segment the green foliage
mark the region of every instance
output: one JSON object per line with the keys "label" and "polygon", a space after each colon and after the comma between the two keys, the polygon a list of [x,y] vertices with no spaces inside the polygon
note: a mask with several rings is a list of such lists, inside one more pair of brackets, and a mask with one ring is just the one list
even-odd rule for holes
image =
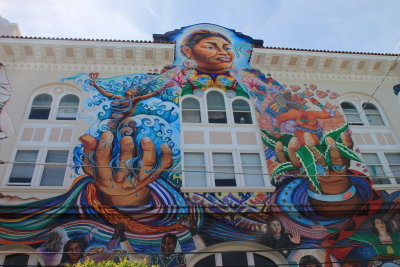
{"label": "green foliage", "polygon": [[273,175],[275,175],[292,170],[296,170],[296,168],[289,162],[285,162],[280,164],[273,170]]}
{"label": "green foliage", "polygon": [[301,162],[305,172],[307,176],[313,185],[317,190],[319,192],[321,192],[319,181],[317,177],[318,172],[317,171],[316,160],[313,152],[306,146],[301,146],[297,151],[296,153]]}
{"label": "green foliage", "polygon": [[[348,123],[339,128],[326,133],[319,144],[315,146],[317,156],[324,157],[328,167],[331,168],[332,166],[329,150],[329,146],[327,145],[326,140],[329,137],[333,138],[336,142],[338,148],[342,156],[353,161],[362,162],[356,153],[343,144],[341,137],[341,133],[348,131]],[[317,168],[316,155],[306,146],[301,146],[299,150],[296,153],[300,160],[304,169],[304,171],[310,181],[319,192],[321,187],[317,178],[318,173]],[[262,129],[261,132],[262,141],[269,149],[275,150],[276,142],[281,141],[283,145],[283,152],[288,159],[288,145],[291,138],[295,135],[287,134],[283,134],[278,138],[274,136],[264,129]],[[274,176],[291,170],[295,170],[295,167],[289,162],[285,162],[278,165],[273,171]]]}
{"label": "green foliage", "polygon": [[146,258],[142,261],[134,260],[136,261],[129,261],[128,258],[124,258],[123,260],[119,262],[115,262],[111,260],[99,262],[96,262],[90,259],[86,259],[83,263],[79,263],[74,265],[66,265],[69,267],[120,267],[160,267],[157,265],[148,265]]}

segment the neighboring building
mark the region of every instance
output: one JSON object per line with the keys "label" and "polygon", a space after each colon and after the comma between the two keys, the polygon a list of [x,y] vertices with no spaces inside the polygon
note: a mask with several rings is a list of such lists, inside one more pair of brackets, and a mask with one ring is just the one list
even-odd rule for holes
{"label": "neighboring building", "polygon": [[[399,55],[263,47],[263,42],[217,25],[199,24],[162,34],[154,34],[154,42],[21,37],[17,25],[0,18],[0,61],[3,65],[0,75],[0,160],[5,161],[0,166],[0,265],[54,265],[81,260],[84,254],[96,260],[110,259],[126,255],[133,259],[148,255],[149,260],[162,266],[242,266],[278,266],[288,264],[330,264],[337,266],[381,266],[400,261],[400,215],[398,211],[400,174],[400,125],[398,121],[400,98],[393,93],[393,87],[400,83]],[[347,130],[345,119],[350,123],[351,132]],[[349,133],[356,144],[353,148]]]}

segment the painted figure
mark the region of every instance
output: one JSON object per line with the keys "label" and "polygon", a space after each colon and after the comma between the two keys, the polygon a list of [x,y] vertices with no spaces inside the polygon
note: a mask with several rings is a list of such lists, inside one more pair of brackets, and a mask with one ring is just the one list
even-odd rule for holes
{"label": "painted figure", "polygon": [[281,130],[280,126],[282,122],[291,120],[295,120],[296,124],[296,129],[294,132],[295,136],[299,139],[301,145],[305,145],[304,138],[304,134],[308,132],[316,144],[319,144],[322,137],[322,132],[318,124],[318,119],[326,119],[331,118],[331,115],[327,112],[327,108],[319,102],[314,98],[310,98],[310,102],[317,106],[322,108],[324,111],[319,111],[307,110],[306,104],[307,100],[297,97],[294,102],[290,93],[286,93],[281,96],[286,100],[285,107],[288,111],[283,113],[276,118],[276,123],[274,127],[274,135],[279,138]]}
{"label": "painted figure", "polygon": [[150,258],[150,264],[158,265],[161,267],[185,267],[186,265],[185,258],[180,248],[180,245],[175,234],[168,233],[163,236],[162,241],[160,247],[161,253],[152,255]]}
{"label": "painted figure", "polygon": [[274,249],[278,249],[285,257],[290,251],[290,250],[300,244],[301,237],[300,236],[300,232],[296,229],[292,229],[290,234],[285,233],[285,230],[281,222],[278,218],[271,218],[268,223],[268,231],[266,235],[260,240],[262,244]]}
{"label": "painted figure", "polygon": [[134,114],[138,104],[142,101],[157,95],[162,91],[162,88],[152,93],[144,95],[138,95],[137,89],[131,88],[125,91],[125,96],[114,94],[106,91],[102,88],[96,84],[96,80],[99,75],[98,73],[90,73],[91,80],[90,85],[93,87],[106,97],[115,101],[111,102],[112,111],[111,118],[119,122],[123,121],[125,119],[130,117]]}
{"label": "painted figure", "polygon": [[83,262],[84,257],[84,253],[86,246],[84,239],[80,238],[74,238],[67,241],[67,242],[64,246],[63,255],[61,261],[61,263],[57,266],[65,266],[68,264],[72,264],[70,265],[76,264],[79,262]]}
{"label": "painted figure", "polygon": [[6,71],[5,67],[1,62],[0,65],[0,139],[2,139],[13,135],[15,132],[12,122],[8,114],[5,109],[7,102],[11,99],[12,93],[11,89],[10,84],[6,75]]}
{"label": "painted figure", "polygon": [[299,262],[299,267],[322,267],[322,265],[317,258],[311,255],[306,255],[301,258]]}
{"label": "painted figure", "polygon": [[400,232],[393,233],[388,225],[386,221],[385,221],[380,217],[373,217],[371,221],[372,227],[372,234],[362,233],[357,233],[348,238],[351,239],[367,243],[371,245],[376,251],[377,255],[381,256],[386,255],[393,255],[400,256]]}
{"label": "painted figure", "polygon": [[231,72],[234,66],[233,64],[235,57],[232,47],[231,40],[221,33],[208,30],[198,30],[188,34],[180,46],[180,51],[186,58],[183,64],[185,69],[181,70],[186,77],[185,82],[182,86],[182,96],[188,93],[202,94],[201,91],[211,87],[216,87],[225,90],[230,96],[239,95],[249,97]]}

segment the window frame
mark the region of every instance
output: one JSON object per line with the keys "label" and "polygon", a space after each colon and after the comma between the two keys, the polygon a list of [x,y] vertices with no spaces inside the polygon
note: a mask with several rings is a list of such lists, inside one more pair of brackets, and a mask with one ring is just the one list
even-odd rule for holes
{"label": "window frame", "polygon": [[[202,103],[198,97],[194,97],[194,95],[189,95],[189,96],[182,98],[180,105],[181,113],[181,119],[182,123],[186,123],[195,124],[203,123],[204,119],[204,116],[202,110]],[[183,113],[186,111],[197,111],[199,112],[199,116],[200,122],[184,122],[183,119]],[[185,100],[187,100],[188,99],[193,99],[199,103],[199,109],[184,109],[183,106]]]}
{"label": "window frame", "polygon": [[[254,104],[251,100],[245,97],[241,96],[237,96],[230,98],[226,96],[226,92],[218,88],[210,88],[205,91],[203,95],[199,96],[192,94],[186,95],[180,98],[180,105],[181,123],[185,124],[196,125],[205,124],[211,126],[219,126],[219,125],[235,127],[248,127],[249,125],[256,126],[257,122]],[[207,95],[213,91],[221,93],[223,97],[225,105],[225,111],[226,115],[227,123],[209,123],[208,109],[207,100]],[[192,122],[183,122],[183,118],[182,114],[183,112],[182,105],[183,101],[188,98],[192,98],[198,101],[200,105],[200,117],[201,121],[200,123]],[[241,123],[236,123],[234,117],[233,102],[240,99],[248,103],[250,109],[249,111],[251,118],[252,123],[239,124]]]}
{"label": "window frame", "polygon": [[[215,90],[207,90],[206,94],[204,94],[205,100],[206,120],[206,121],[208,124],[217,125],[224,125],[231,124],[232,120],[230,114],[231,116],[231,113],[229,109],[229,105],[226,105],[230,102],[227,103],[226,94],[221,90],[217,90],[213,89]],[[210,93],[215,93],[213,92],[219,93],[224,101],[224,110],[219,110],[211,109],[209,108],[208,97]],[[225,115],[226,122],[210,122],[210,115],[209,117],[210,112],[224,113]]]}
{"label": "window frame", "polygon": [[[214,150],[210,149],[185,149],[182,154],[182,166],[186,166],[184,154],[187,153],[203,153],[205,162],[205,166],[206,178],[207,183],[206,188],[218,188],[222,189],[231,188],[241,188],[245,189],[254,188],[265,188],[271,186],[270,181],[270,177],[267,173],[267,170],[264,162],[263,154],[259,151],[242,149],[238,150],[232,149],[223,149],[225,150],[217,149]],[[233,164],[234,171],[235,175],[236,186],[216,186],[215,183],[214,172],[213,153],[228,153],[232,154]],[[260,166],[262,173],[262,177],[263,185],[259,186],[246,186],[246,181],[243,169],[241,158],[241,154],[255,154],[259,156],[261,165]],[[204,187],[187,186],[185,176],[191,172],[186,172],[184,171],[182,176],[183,180],[183,188],[188,189],[195,189],[202,188]]]}
{"label": "window frame", "polygon": [[[340,101],[340,108],[343,115],[346,120],[349,124],[350,125],[368,127],[390,127],[390,124],[385,115],[381,107],[377,102],[372,99],[369,99],[363,96],[359,95],[348,95],[347,98],[342,98]],[[368,114],[363,107],[363,105],[367,103],[371,104],[375,107],[383,122],[383,125],[373,125],[369,122],[367,114]],[[342,103],[347,103],[353,105],[356,109],[356,110],[359,115],[361,122],[362,123],[354,123],[348,122],[348,121],[342,108]],[[355,103],[356,102],[350,98],[356,97],[360,99]]]}
{"label": "window frame", "polygon": [[[64,165],[69,165],[71,158],[71,148],[69,147],[19,147],[15,149],[11,155],[11,159],[10,162],[14,162],[18,151],[31,151],[33,150],[38,152],[36,159],[34,163],[35,165],[30,182],[31,183],[10,183],[10,178],[14,165],[13,163],[9,164],[6,174],[7,179],[4,179],[4,186],[16,186],[21,187],[19,186],[41,187],[39,188],[48,187],[55,188],[64,187],[69,170],[67,166],[65,166],[65,170],[61,185],[54,186],[42,185],[41,184],[44,172],[46,160],[47,155],[49,151],[68,151],[67,160]],[[64,164],[63,162],[59,164]]]}
{"label": "window frame", "polygon": [[[81,107],[82,103],[82,98],[80,92],[75,88],[71,86],[64,86],[66,85],[60,86],[56,84],[54,85],[48,85],[44,86],[40,89],[35,91],[31,96],[28,103],[27,109],[24,116],[25,120],[30,122],[57,121],[67,122],[65,121],[75,121],[78,119],[79,111]],[[42,94],[49,94],[52,98],[52,103],[51,103],[49,115],[47,119],[29,119],[30,115],[33,105],[33,100],[38,96]],[[63,97],[68,95],[75,95],[78,99],[77,113],[75,119],[70,119],[66,120],[62,119],[56,119],[60,108],[60,103]]]}
{"label": "window frame", "polygon": [[[235,124],[246,125],[250,125],[254,124],[254,120],[253,115],[254,113],[252,109],[252,104],[248,101],[242,98],[236,97],[230,101],[230,107],[231,105],[233,123]],[[249,113],[251,122],[250,123],[246,123],[236,122],[235,119],[235,113]],[[234,106],[234,102],[236,102],[237,101],[243,101],[248,105],[249,109],[248,111],[235,111]]]}
{"label": "window frame", "polygon": [[[394,174],[389,166],[394,165],[398,165],[396,164],[389,164],[389,163],[386,157],[386,154],[400,154],[398,151],[380,151],[362,150],[361,153],[362,157],[366,154],[376,154],[380,162],[380,166],[382,167],[383,171],[384,172],[382,176],[386,176],[389,182],[390,183],[375,184],[374,182],[374,186],[378,187],[393,186],[400,185],[400,181],[398,177],[399,182],[398,184],[395,177],[399,176],[400,178],[400,173],[398,174]],[[363,161],[366,166],[368,166],[367,165],[363,157]],[[372,180],[375,177],[371,177]],[[377,175],[380,176],[382,175]]]}
{"label": "window frame", "polygon": [[[55,112],[55,120],[59,121],[72,120],[72,121],[77,120],[78,116],[80,100],[79,96],[75,95],[77,94],[67,93],[69,94],[65,94],[59,98],[57,109]],[[61,105],[61,101],[66,97],[70,95],[75,96],[78,100],[78,105],[74,106],[69,106]],[[60,110],[61,108],[68,109],[76,109],[75,117],[74,118],[70,117],[63,117],[65,118],[59,117]]]}

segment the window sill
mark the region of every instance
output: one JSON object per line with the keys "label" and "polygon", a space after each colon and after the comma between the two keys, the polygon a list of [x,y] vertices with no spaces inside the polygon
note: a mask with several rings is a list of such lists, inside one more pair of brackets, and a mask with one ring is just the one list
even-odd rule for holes
{"label": "window sill", "polygon": [[226,192],[228,193],[233,192],[231,193],[240,192],[262,192],[271,193],[275,191],[275,187],[271,186],[265,187],[266,186],[262,187],[182,187],[181,190],[184,193],[192,193],[213,192],[220,192],[224,193]]}
{"label": "window sill", "polygon": [[22,186],[9,185],[5,185],[1,187],[1,191],[5,194],[14,193],[26,193],[28,188],[30,194],[31,193],[39,193],[62,194],[67,192],[68,188],[67,187],[59,186],[32,186],[28,185]]}

